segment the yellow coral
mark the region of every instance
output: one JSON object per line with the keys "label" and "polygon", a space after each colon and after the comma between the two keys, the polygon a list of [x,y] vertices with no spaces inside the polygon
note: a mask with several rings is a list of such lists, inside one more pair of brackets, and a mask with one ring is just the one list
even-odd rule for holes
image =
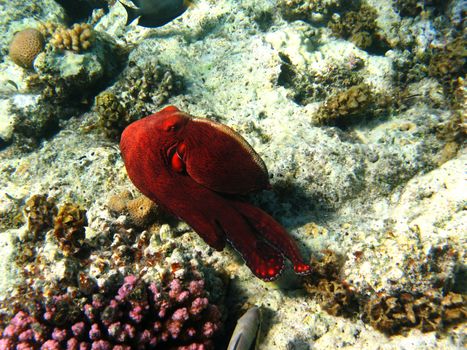
{"label": "yellow coral", "polygon": [[50,42],[56,49],[61,50],[71,50],[76,52],[80,52],[84,50],[88,50],[91,46],[94,39],[94,33],[93,29],[91,25],[84,23],[79,24],[74,24],[71,29],[66,29],[62,27],[58,27],[51,39]]}
{"label": "yellow coral", "polygon": [[48,22],[41,23],[39,24],[38,29],[46,39],[52,37],[55,32],[59,29],[66,29],[63,25],[55,23],[56,22],[46,21]]}
{"label": "yellow coral", "polygon": [[44,38],[40,31],[32,28],[28,28],[23,30],[16,33],[11,42],[9,50],[9,55],[14,62],[18,65],[24,68],[31,68],[36,57],[44,48]]}

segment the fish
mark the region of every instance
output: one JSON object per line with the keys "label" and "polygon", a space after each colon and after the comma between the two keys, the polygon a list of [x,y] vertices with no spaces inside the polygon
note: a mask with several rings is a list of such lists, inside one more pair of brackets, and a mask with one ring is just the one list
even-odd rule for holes
{"label": "fish", "polygon": [[261,315],[259,307],[254,306],[249,309],[238,319],[237,324],[234,330],[228,346],[226,350],[248,350],[251,348],[254,341],[257,337],[260,329]]}
{"label": "fish", "polygon": [[285,267],[285,259],[291,260],[295,274],[311,274],[311,266],[303,261],[298,247],[285,228],[264,211],[245,200],[244,195],[250,192],[270,188],[269,178],[266,166],[261,158],[242,136],[227,126],[205,118],[195,118],[173,106],[168,106],[158,112],[132,123],[123,130],[120,142],[120,149],[129,178],[142,193],[167,211],[184,220],[208,245],[221,252],[228,241],[239,252],[254,275],[265,281],[271,281],[277,278]]}
{"label": "fish", "polygon": [[134,21],[137,18],[139,18],[138,25],[149,28],[160,27],[170,22],[184,13],[192,4],[192,2],[187,0],[131,0],[136,7],[137,8],[130,7],[122,2],[120,2],[125,8],[127,12],[127,25]]}

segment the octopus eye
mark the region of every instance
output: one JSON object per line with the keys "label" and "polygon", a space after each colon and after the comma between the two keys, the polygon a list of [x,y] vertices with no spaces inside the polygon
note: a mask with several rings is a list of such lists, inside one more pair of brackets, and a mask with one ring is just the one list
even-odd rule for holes
{"label": "octopus eye", "polygon": [[180,126],[178,122],[179,121],[169,120],[163,123],[162,129],[167,132],[174,132],[178,130]]}

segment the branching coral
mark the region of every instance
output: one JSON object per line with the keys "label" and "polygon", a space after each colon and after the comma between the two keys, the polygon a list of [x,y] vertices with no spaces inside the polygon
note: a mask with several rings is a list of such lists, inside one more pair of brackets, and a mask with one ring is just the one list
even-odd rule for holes
{"label": "branching coral", "polygon": [[212,349],[214,345],[213,340],[222,328],[222,319],[219,307],[210,303],[209,296],[204,287],[204,280],[195,277],[186,282],[174,278],[159,284],[154,283],[148,284],[132,275],[125,278],[124,282],[116,292],[94,294],[83,301],[70,294],[55,296],[31,313],[24,310],[18,312],[7,325],[0,340],[0,349],[27,348],[58,349],[62,348],[73,349],[146,349],[158,347],[166,349]]}
{"label": "branching coral", "polygon": [[75,23],[71,29],[66,29],[62,27],[58,27],[54,33],[50,42],[52,46],[59,50],[71,50],[77,52],[84,51],[90,49],[94,39],[94,31],[91,25],[84,23],[79,24]]}
{"label": "branching coral", "polygon": [[11,59],[18,65],[24,68],[31,68],[36,57],[44,48],[44,38],[40,31],[32,28],[27,28],[16,33],[10,44],[9,53]]}

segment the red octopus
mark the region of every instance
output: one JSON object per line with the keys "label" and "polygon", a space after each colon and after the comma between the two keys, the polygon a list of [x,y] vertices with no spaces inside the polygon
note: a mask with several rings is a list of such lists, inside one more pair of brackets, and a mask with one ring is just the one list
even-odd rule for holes
{"label": "red octopus", "polygon": [[303,274],[309,273],[311,269],[309,265],[304,263],[296,244],[283,227],[268,214],[242,199],[242,195],[255,191],[270,188],[268,172],[264,162],[243,137],[225,125],[206,119],[192,117],[173,106],[169,106],[156,113],[135,122],[128,126],[123,132],[120,143],[120,148],[129,178],[142,193],[173,214],[187,222],[210,246],[219,251],[223,250],[228,240],[241,255],[247,265],[257,277],[267,281],[275,280],[285,268],[285,258],[290,260],[296,273]]}

